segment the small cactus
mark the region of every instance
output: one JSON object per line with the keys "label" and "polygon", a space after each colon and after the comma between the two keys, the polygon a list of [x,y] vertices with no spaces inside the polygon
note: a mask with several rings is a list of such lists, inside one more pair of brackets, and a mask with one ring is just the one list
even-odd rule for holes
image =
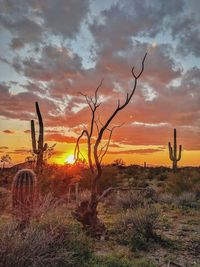
{"label": "small cactus", "polygon": [[170,159],[172,162],[172,167],[175,172],[177,168],[177,162],[180,161],[181,157],[182,147],[180,144],[179,148],[179,152],[177,156],[177,140],[176,129],[174,129],[174,147],[173,149],[170,142],[168,143],[169,151],[169,155]]}
{"label": "small cactus", "polygon": [[28,224],[29,221],[32,214],[36,198],[37,192],[37,181],[36,176],[34,172],[28,169],[25,169],[18,171],[15,177],[14,178],[12,186],[12,204],[13,212],[19,221],[24,225]]}

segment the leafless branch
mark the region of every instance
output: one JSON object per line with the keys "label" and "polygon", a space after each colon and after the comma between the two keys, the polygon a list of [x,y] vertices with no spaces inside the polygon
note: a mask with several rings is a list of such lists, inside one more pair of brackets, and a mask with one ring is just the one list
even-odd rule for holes
{"label": "leafless branch", "polygon": [[80,148],[79,143],[84,134],[86,134],[87,137],[88,135],[88,131],[87,130],[83,130],[79,137],[77,139],[76,145],[74,151],[74,158],[76,162],[79,160]]}
{"label": "leafless branch", "polygon": [[99,202],[105,197],[114,189],[116,188],[110,187],[104,191],[99,197],[97,201]]}
{"label": "leafless branch", "polygon": [[[114,126],[113,127],[112,129],[106,129],[110,132],[109,136],[108,141],[102,148],[100,152],[99,159],[100,157],[100,163],[102,163],[102,161],[108,150],[112,136],[114,129],[121,127],[124,123],[123,124]],[[103,150],[106,146],[106,150],[105,148],[104,153]],[[103,154],[101,153],[103,152]]]}

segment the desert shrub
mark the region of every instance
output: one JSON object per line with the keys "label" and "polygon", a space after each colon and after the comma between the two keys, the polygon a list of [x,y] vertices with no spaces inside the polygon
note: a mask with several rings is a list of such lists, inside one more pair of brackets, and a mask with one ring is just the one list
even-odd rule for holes
{"label": "desert shrub", "polygon": [[0,214],[4,212],[5,210],[6,209],[7,209],[10,203],[10,191],[2,187],[0,187]]}
{"label": "desert shrub", "polygon": [[146,199],[150,202],[153,202],[157,200],[157,194],[156,190],[149,186],[148,187],[141,191],[141,193],[145,199]]}
{"label": "desert shrub", "polygon": [[125,257],[121,257],[114,255],[107,255],[109,256],[99,257],[94,257],[83,267],[89,267],[93,266],[98,267],[155,267],[155,265],[149,260],[144,259],[144,258],[136,260],[129,260],[129,259]]}
{"label": "desert shrub", "polygon": [[140,208],[135,211],[130,210],[125,214],[121,220],[120,225],[121,227],[119,228],[122,234],[121,237],[123,239],[121,240],[130,245],[130,247],[134,250],[144,250],[148,248],[150,239],[151,240],[156,240],[157,236],[155,230],[156,230],[157,222],[158,224],[159,213],[158,209],[153,206],[151,207]]}
{"label": "desert shrub", "polygon": [[160,181],[165,181],[167,178],[167,174],[165,173],[163,174],[158,175],[157,179]]}
{"label": "desert shrub", "polygon": [[82,232],[78,227],[71,222],[69,216],[67,218],[62,209],[60,210],[51,211],[39,220],[32,221],[29,227],[22,232],[18,231],[16,224],[13,223],[1,225],[0,230],[0,267],[19,267],[23,266],[36,267],[42,266],[51,267],[57,266],[75,267],[84,266],[83,263],[91,257],[90,241]]}
{"label": "desert shrub", "polygon": [[195,194],[197,200],[199,200],[200,198],[200,184],[198,184],[194,186],[193,190]]}
{"label": "desert shrub", "polygon": [[143,196],[138,192],[134,191],[129,191],[127,192],[121,192],[116,196],[115,205],[118,208],[120,208],[124,210],[130,209],[134,209],[140,207],[142,207],[144,205],[144,201],[145,201]]}
{"label": "desert shrub", "polygon": [[195,191],[195,188],[200,185],[200,174],[198,171],[190,169],[182,169],[175,173],[169,173],[168,176],[168,191],[174,193],[178,195],[182,193],[182,192]]}
{"label": "desert shrub", "polygon": [[183,207],[187,207],[192,208],[190,207],[195,207],[196,205],[195,206],[196,198],[195,193],[191,192],[183,192],[183,193],[179,195],[176,199],[176,204],[179,206]]}
{"label": "desert shrub", "polygon": [[169,193],[160,193],[158,196],[158,202],[161,203],[167,204],[171,204],[175,203],[175,196],[173,194]]}

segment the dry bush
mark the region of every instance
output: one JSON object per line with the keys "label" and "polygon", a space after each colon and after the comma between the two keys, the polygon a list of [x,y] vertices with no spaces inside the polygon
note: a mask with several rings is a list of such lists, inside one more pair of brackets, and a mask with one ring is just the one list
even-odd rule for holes
{"label": "dry bush", "polygon": [[10,267],[17,266],[15,267],[28,266],[60,266],[60,264],[65,264],[71,262],[70,252],[66,251],[60,252],[58,255],[57,251],[62,249],[62,245],[65,238],[65,232],[55,228],[50,231],[40,231],[30,228],[22,233],[16,231],[16,233],[12,227],[4,230],[0,238],[0,253],[1,261],[0,266],[5,267]]}
{"label": "dry bush", "polygon": [[167,205],[175,203],[176,199],[174,195],[170,193],[160,193],[158,196],[158,202],[160,203],[169,204]]}
{"label": "dry bush", "polygon": [[185,207],[191,207],[189,208],[193,207],[196,201],[196,196],[194,192],[184,192],[176,198],[176,203],[178,206]]}
{"label": "dry bush", "polygon": [[10,204],[10,191],[2,187],[0,187],[0,213],[1,215],[4,211],[5,213],[6,208],[7,210]]}
{"label": "dry bush", "polygon": [[53,211],[51,210],[56,210],[62,203],[62,198],[60,199],[58,199],[52,196],[52,194],[48,193],[50,194],[44,195],[46,196],[39,195],[34,207],[33,212],[33,216],[31,217],[35,218],[39,219],[39,218],[43,217],[49,213],[47,212]]}
{"label": "dry bush", "polygon": [[149,207],[141,208],[140,208],[135,211],[128,211],[123,217],[120,224],[121,226],[122,239],[126,238],[125,239],[125,241],[130,245],[133,250],[142,249],[147,249],[149,245],[149,241],[152,240],[156,240],[157,236],[155,231],[156,229],[159,217],[159,213],[158,209],[153,206],[151,207],[147,206]]}
{"label": "dry bush", "polygon": [[57,208],[50,211],[44,216],[40,220],[32,221],[29,226],[22,232],[17,230],[17,225],[12,223],[4,223],[0,228],[0,267],[23,267],[21,266],[38,267],[42,266],[49,267],[61,267],[59,266],[74,267],[82,266],[86,259],[90,257],[91,252],[90,247],[89,240],[82,234],[80,229],[70,221],[70,217],[64,212],[62,208]]}
{"label": "dry bush", "polygon": [[195,191],[200,185],[200,173],[196,170],[194,170],[189,168],[187,169],[182,169],[175,173],[169,173],[168,176],[167,186],[169,191],[173,193],[178,195],[182,193],[182,192]]}
{"label": "dry bush", "polygon": [[129,209],[133,209],[144,206],[145,199],[144,198],[140,192],[132,191],[128,191],[126,192],[119,192],[119,194],[117,194],[115,202],[115,206],[120,209],[126,210]]}

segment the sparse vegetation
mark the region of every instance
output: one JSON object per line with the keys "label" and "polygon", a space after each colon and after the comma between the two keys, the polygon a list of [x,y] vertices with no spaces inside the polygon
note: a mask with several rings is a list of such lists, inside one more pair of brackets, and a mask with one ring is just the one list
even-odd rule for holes
{"label": "sparse vegetation", "polygon": [[[109,240],[99,242],[86,236],[79,224],[74,221],[71,215],[75,205],[75,194],[68,206],[68,186],[71,182],[72,177],[67,166],[46,165],[43,170],[42,179],[39,184],[40,193],[29,225],[23,231],[19,229],[10,212],[11,202],[11,188],[14,171],[4,171],[8,181],[1,189],[1,215],[0,219],[1,237],[1,258],[5,267],[10,266],[15,262],[15,266],[24,266],[24,259],[28,262],[29,266],[64,266],[80,266],[86,267],[99,266],[156,266],[169,260],[194,266],[193,261],[198,262],[200,260],[198,255],[199,245],[197,238],[199,231],[199,201],[198,192],[199,182],[199,168],[189,168],[179,169],[175,174],[168,169],[156,168],[146,168],[127,166],[122,169],[112,165],[103,167],[103,176],[102,191],[107,181],[111,175],[114,189],[103,201],[99,207],[99,217],[104,220],[108,231]],[[90,199],[89,183],[81,182],[79,199],[84,202]],[[131,177],[135,182],[129,185],[130,189],[125,186],[125,190],[121,190],[125,177]],[[166,178],[161,189],[157,185],[163,172]],[[88,169],[82,169],[83,181],[88,179]],[[180,256],[182,249],[187,257]],[[143,187],[138,186],[143,181]],[[178,253],[178,258],[173,255]],[[158,254],[154,252],[156,247]],[[152,175],[153,179],[148,178]],[[144,185],[148,182],[149,186]]]}
{"label": "sparse vegetation", "polygon": [[1,256],[0,266],[5,267],[10,267],[17,266],[15,267],[30,266],[60,266],[77,267],[85,263],[85,262],[90,256],[92,252],[89,240],[76,225],[72,224],[69,217],[57,208],[46,214],[44,216],[40,221],[32,221],[28,228],[27,228],[21,232],[16,229],[17,225],[11,222],[9,222],[0,226],[0,258]]}
{"label": "sparse vegetation", "polygon": [[148,206],[144,208],[139,208],[135,210],[130,210],[125,213],[127,214],[123,214],[122,217],[121,222],[122,240],[128,243],[132,250],[136,250],[147,249],[152,241],[156,240],[157,236],[156,232],[156,228],[158,221],[159,214],[158,210],[154,207],[148,207]]}

